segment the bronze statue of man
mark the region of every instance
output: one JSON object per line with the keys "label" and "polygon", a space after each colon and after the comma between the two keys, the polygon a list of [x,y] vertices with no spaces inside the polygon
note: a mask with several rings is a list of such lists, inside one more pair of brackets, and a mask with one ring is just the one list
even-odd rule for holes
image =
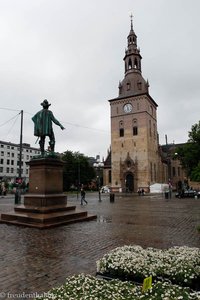
{"label": "bronze statue of man", "polygon": [[51,104],[50,105],[46,99],[40,104],[43,106],[43,109],[38,112],[34,115],[32,119],[34,123],[34,135],[39,137],[40,139],[39,143],[40,145],[40,149],[43,156],[45,151],[44,149],[45,141],[45,137],[48,136],[50,140],[49,143],[51,153],[52,152],[54,152],[55,146],[55,138],[52,125],[52,122],[61,127],[62,131],[64,128],[60,123],[58,120],[56,120],[52,112],[53,111],[48,110],[48,109]]}

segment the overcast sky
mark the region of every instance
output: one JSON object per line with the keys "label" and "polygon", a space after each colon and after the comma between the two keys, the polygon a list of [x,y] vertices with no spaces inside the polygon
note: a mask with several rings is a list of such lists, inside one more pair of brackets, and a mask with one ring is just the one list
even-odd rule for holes
{"label": "overcast sky", "polygon": [[56,151],[63,152],[67,150],[78,151],[86,155],[106,157],[107,151],[110,145],[110,108],[108,100],[118,96],[118,82],[124,78],[124,55],[127,44],[127,36],[130,30],[130,13],[133,13],[133,25],[142,57],[142,73],[144,78],[149,80],[150,86],[149,93],[158,105],[157,115],[158,121],[158,131],[161,144],[165,143],[165,134],[169,143],[177,143],[186,142],[192,125],[200,121],[200,0],[192,0],[77,0],[0,0],[0,136],[0,140],[19,143],[20,137],[20,110],[24,110],[23,142],[39,147],[33,134],[33,124],[31,117],[42,108],[40,104],[45,98],[49,101],[54,115],[66,128],[63,132],[56,124],[54,130],[56,137]]}

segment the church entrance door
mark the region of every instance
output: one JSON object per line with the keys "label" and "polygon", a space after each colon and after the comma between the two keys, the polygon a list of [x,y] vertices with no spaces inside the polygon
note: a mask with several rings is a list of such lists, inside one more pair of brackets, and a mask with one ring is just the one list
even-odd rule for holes
{"label": "church entrance door", "polygon": [[129,192],[133,192],[134,190],[134,177],[132,173],[128,173],[126,176],[126,182],[125,180],[126,184],[126,191]]}

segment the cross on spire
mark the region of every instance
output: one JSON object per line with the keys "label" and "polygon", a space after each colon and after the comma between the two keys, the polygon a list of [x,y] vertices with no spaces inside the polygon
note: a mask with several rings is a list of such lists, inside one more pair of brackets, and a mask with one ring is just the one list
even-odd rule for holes
{"label": "cross on spire", "polygon": [[131,12],[130,16],[131,22],[131,30],[133,30],[133,14]]}

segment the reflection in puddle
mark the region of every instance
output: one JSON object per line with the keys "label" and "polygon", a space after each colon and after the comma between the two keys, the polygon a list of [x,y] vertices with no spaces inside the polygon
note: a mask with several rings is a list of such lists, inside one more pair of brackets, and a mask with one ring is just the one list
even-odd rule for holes
{"label": "reflection in puddle", "polygon": [[110,217],[103,216],[99,216],[98,220],[96,220],[100,223],[112,223],[112,218]]}

